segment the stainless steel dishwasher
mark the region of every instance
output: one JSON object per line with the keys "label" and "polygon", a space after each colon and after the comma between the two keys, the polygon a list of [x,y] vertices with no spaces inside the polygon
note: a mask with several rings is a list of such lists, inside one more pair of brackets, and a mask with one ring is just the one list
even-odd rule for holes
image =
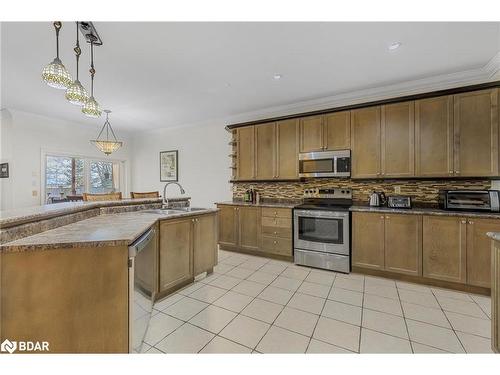
{"label": "stainless steel dishwasher", "polygon": [[157,259],[157,237],[155,227],[152,227],[137,239],[133,244],[129,246],[129,259],[128,263],[129,267],[129,353],[137,353],[141,352],[142,345],[150,320],[156,291]]}

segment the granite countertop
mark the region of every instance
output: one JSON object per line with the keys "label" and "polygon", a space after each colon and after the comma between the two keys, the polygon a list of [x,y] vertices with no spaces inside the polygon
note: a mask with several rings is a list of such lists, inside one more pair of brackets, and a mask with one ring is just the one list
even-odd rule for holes
{"label": "granite countertop", "polygon": [[89,202],[85,201],[57,203],[9,210],[0,211],[0,228],[4,228],[18,225],[26,223],[69,214],[83,211],[95,208],[114,206],[133,205],[158,203],[162,203],[162,198],[142,198],[140,199],[128,199],[105,201],[101,201]]}
{"label": "granite countertop", "polygon": [[218,202],[215,204],[220,205],[228,205],[243,206],[260,207],[283,208],[293,208],[299,204],[302,204],[299,202],[262,202],[258,204],[249,202],[239,201],[226,201],[222,202]]}
{"label": "granite countertop", "polygon": [[42,250],[61,248],[92,247],[117,246],[127,246],[134,242],[138,237],[159,220],[163,220],[189,216],[195,216],[217,211],[217,209],[208,209],[191,212],[181,212],[166,215],[162,213],[152,212],[146,212],[150,210],[105,215],[101,215],[43,232],[32,236],[26,237],[0,245],[0,252],[14,252]]}
{"label": "granite countertop", "polygon": [[359,205],[354,205],[350,207],[350,211],[359,212],[370,212],[391,213],[398,214],[421,215],[448,216],[471,217],[500,219],[500,213],[488,212],[478,212],[456,211],[445,210],[437,208],[420,208],[416,207],[411,209],[382,207],[375,207]]}
{"label": "granite countertop", "polygon": [[488,231],[487,236],[494,240],[499,241],[500,241],[500,232],[489,232]]}

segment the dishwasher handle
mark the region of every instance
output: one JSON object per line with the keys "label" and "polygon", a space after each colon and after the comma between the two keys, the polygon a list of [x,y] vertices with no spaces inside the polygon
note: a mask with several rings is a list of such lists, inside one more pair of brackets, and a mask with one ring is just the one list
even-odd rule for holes
{"label": "dishwasher handle", "polygon": [[136,256],[139,253],[145,248],[154,237],[155,233],[155,228],[151,228],[147,231],[136,240],[133,244],[129,246],[129,256],[132,257]]}

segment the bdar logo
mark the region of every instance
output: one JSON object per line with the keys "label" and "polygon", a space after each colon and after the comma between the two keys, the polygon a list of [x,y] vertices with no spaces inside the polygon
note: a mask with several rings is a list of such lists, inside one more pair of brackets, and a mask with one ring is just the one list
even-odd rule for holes
{"label": "bdar logo", "polygon": [[0,351],[3,352],[8,352],[12,354],[17,348],[17,343],[16,341],[12,341],[12,342],[7,339],[6,339],[1,343],[0,347]]}

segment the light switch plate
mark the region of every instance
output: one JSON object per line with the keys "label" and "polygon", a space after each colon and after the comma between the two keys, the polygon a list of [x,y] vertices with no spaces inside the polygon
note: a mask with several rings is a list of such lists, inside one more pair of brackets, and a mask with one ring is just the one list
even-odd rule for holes
{"label": "light switch plate", "polygon": [[395,187],[394,185],[394,190],[395,194],[401,194],[401,186],[397,185]]}

